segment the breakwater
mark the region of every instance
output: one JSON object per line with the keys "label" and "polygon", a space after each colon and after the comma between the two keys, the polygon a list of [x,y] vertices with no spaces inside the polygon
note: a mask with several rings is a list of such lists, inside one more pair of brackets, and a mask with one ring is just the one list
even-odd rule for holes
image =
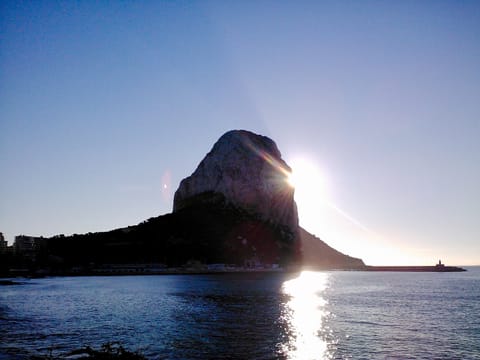
{"label": "breakwater", "polygon": [[434,266],[365,266],[364,271],[379,271],[402,272],[457,272],[468,271],[465,269],[460,267],[450,266],[440,266],[436,265]]}

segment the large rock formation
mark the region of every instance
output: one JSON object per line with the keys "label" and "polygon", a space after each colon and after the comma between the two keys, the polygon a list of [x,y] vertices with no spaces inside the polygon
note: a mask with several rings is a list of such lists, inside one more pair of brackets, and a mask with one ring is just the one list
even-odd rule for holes
{"label": "large rock formation", "polygon": [[224,255],[224,261],[240,263],[249,262],[290,264],[299,260],[298,216],[293,196],[295,191],[287,182],[291,169],[282,158],[277,146],[271,139],[243,130],[234,130],[226,133],[215,143],[212,149],[200,163],[192,175],[182,180],[174,198],[173,215],[180,215],[190,217],[194,223],[199,216],[203,217],[207,214],[216,214],[214,219],[197,226],[212,235],[207,235],[209,244],[216,243]]}
{"label": "large rock formation", "polygon": [[267,137],[258,135],[248,131],[240,130],[234,130],[228,132],[221,137],[202,161],[192,175],[182,180],[178,189],[175,194],[173,211],[176,212],[189,206],[192,202],[209,201],[212,195],[222,194],[227,203],[256,215],[262,219],[273,224],[287,227],[292,233],[297,231],[298,223],[297,211],[293,196],[294,190],[287,182],[291,169],[284,161],[275,143]]}
{"label": "large rock formation", "polygon": [[[218,228],[223,227],[221,239],[215,236],[217,244],[221,244],[224,252],[230,254],[229,258],[257,258],[262,262],[299,263],[310,268],[360,268],[364,266],[362,260],[342,254],[298,226],[297,210],[294,198],[294,190],[287,182],[291,169],[282,158],[275,143],[267,137],[242,130],[232,130],[223,135],[200,163],[192,175],[182,180],[174,198],[174,214],[187,212],[197,224],[197,228],[206,228],[218,235]],[[218,221],[212,220],[199,223],[193,219],[215,213]]]}
{"label": "large rock formation", "polygon": [[173,213],[149,219],[137,225],[101,233],[90,233],[82,235],[58,236],[47,239],[38,250],[35,263],[30,267],[50,268],[61,273],[68,272],[68,268],[90,268],[92,264],[142,263],[163,263],[171,268],[194,262],[204,264],[225,263],[240,266],[265,266],[276,264],[287,266],[295,264],[317,269],[334,268],[362,268],[363,261],[342,254],[299,227],[296,207],[293,196],[295,191],[286,181],[291,170],[283,160],[277,147],[271,139],[246,131],[230,131],[223,135],[201,162],[193,174],[182,181],[175,195]]}

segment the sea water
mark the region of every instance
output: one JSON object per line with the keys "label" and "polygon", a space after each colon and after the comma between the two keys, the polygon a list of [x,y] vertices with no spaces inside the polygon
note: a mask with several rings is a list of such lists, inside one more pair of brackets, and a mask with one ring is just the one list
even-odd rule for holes
{"label": "sea water", "polygon": [[93,277],[67,277],[15,280],[22,284],[0,287],[0,359],[27,359],[36,355],[58,357],[66,356],[70,351],[88,346],[95,348],[109,342],[119,342],[125,349],[141,352],[147,359],[480,359],[480,268],[473,267],[462,273],[322,272],[304,272],[296,274],[254,272],[238,274]]}

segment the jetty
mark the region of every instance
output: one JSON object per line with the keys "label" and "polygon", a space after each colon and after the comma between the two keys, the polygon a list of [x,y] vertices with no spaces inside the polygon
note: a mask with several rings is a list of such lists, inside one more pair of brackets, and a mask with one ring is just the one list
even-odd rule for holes
{"label": "jetty", "polygon": [[467,270],[463,268],[454,266],[445,266],[440,259],[437,264],[433,266],[371,266],[367,265],[361,270],[370,271],[380,271],[401,272],[462,272]]}

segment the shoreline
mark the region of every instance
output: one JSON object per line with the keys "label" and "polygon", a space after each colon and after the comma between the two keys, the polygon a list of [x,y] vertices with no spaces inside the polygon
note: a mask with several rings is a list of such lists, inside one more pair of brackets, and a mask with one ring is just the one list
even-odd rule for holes
{"label": "shoreline", "polygon": [[108,270],[103,269],[99,270],[95,269],[84,271],[65,271],[43,272],[30,272],[26,271],[16,272],[12,272],[8,274],[0,274],[0,279],[31,278],[64,277],[83,277],[122,276],[151,276],[174,275],[205,275],[238,274],[267,273],[293,273],[303,271],[300,269],[292,269],[294,268],[263,269],[259,268],[255,269],[240,268],[236,269],[223,269],[219,270],[197,269],[168,268],[163,270],[147,271],[117,270],[118,269]]}
{"label": "shoreline", "polygon": [[6,274],[0,274],[0,278],[4,281],[0,281],[0,285],[9,285],[7,280],[2,279],[29,278],[66,277],[93,276],[138,276],[171,275],[211,275],[234,274],[271,273],[298,273],[302,271],[329,271],[382,272],[411,272],[415,273],[422,272],[467,272],[465,268],[453,266],[367,266],[360,268],[322,268],[300,267],[278,268],[234,268],[216,269],[174,268],[157,269],[153,270],[149,269],[138,269],[134,270],[118,269],[95,269],[79,271],[55,271],[51,272],[47,271],[29,271],[25,269],[18,269]]}

